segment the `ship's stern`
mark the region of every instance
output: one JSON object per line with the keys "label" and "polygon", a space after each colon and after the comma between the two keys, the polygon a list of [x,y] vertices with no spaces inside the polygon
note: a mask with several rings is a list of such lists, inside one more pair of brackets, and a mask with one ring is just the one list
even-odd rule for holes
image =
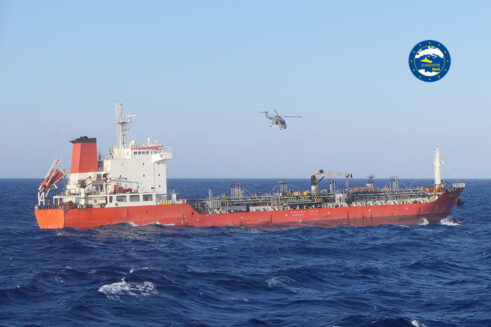
{"label": "ship's stern", "polygon": [[36,219],[38,224],[41,229],[59,229],[64,227],[64,218],[65,214],[64,209],[57,208],[51,209],[43,209],[35,208],[35,213]]}

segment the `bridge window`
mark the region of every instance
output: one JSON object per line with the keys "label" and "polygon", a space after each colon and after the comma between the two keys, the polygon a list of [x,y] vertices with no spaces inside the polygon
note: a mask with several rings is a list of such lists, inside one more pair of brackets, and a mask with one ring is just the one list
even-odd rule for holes
{"label": "bridge window", "polygon": [[152,201],[153,199],[153,195],[151,194],[144,194],[143,197],[143,201]]}
{"label": "bridge window", "polygon": [[119,202],[126,202],[126,196],[116,196],[116,201]]}
{"label": "bridge window", "polygon": [[140,200],[140,196],[138,195],[130,195],[130,202],[139,202]]}
{"label": "bridge window", "polygon": [[112,203],[113,201],[113,196],[109,196],[108,199],[109,197],[109,203]]}

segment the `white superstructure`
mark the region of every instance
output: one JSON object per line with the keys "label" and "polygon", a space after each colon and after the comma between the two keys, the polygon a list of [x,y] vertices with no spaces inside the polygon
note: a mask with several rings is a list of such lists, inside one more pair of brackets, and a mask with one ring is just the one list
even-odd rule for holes
{"label": "white superstructure", "polygon": [[117,102],[116,107],[117,143],[111,148],[109,156],[97,155],[96,138],[81,137],[73,141],[72,165],[67,185],[64,191],[53,198],[55,204],[66,203],[84,207],[88,206],[101,207],[127,206],[146,205],[167,202],[172,198],[167,189],[166,162],[172,158],[172,150],[157,141],[151,142],[149,138],[146,144],[138,144],[133,140],[125,144],[125,132],[129,131],[134,115],[122,115],[122,102]]}
{"label": "white superstructure", "polygon": [[118,102],[116,106],[116,123],[118,126],[118,136],[117,145],[111,149],[111,154],[103,159],[103,171],[107,172],[112,179],[119,180],[119,184],[124,188],[131,188],[143,192],[154,192],[158,194],[167,194],[166,161],[172,159],[172,154],[171,149],[162,145],[157,141],[151,143],[149,138],[146,145],[137,145],[133,139],[129,144],[125,144],[125,132],[130,130],[131,119],[136,115],[128,115],[124,116],[122,113],[122,103]]}

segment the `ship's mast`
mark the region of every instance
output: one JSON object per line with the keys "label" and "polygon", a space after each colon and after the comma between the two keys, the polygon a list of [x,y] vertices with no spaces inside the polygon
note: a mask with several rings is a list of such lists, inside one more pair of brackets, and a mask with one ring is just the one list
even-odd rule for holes
{"label": "ship's mast", "polygon": [[436,150],[434,162],[434,182],[437,187],[441,185],[442,184],[441,177],[441,168],[442,162],[440,158],[440,152],[438,147],[437,146]]}
{"label": "ship's mast", "polygon": [[122,103],[123,102],[119,101],[116,104],[116,119],[115,124],[119,125],[118,126],[117,130],[117,134],[118,148],[122,149],[123,147],[124,149],[124,135],[125,131],[129,131],[130,129],[131,119],[137,115],[129,115],[123,116],[122,109]]}

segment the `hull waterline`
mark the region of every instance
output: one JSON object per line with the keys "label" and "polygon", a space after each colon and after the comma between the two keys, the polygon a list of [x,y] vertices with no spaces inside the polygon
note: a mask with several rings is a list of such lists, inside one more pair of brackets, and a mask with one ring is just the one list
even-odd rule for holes
{"label": "hull waterline", "polygon": [[458,199],[461,189],[455,191],[442,194],[437,200],[431,203],[400,204],[368,206],[354,206],[331,208],[317,208],[269,211],[201,214],[188,204],[175,204],[105,208],[61,208],[39,209],[34,210],[39,227],[43,229],[63,228],[68,227],[87,229],[105,225],[112,225],[122,223],[130,223],[138,225],[157,224],[179,226],[212,227],[229,226],[252,226],[264,224],[310,224],[332,226],[348,225],[363,226],[389,224],[409,224],[434,223],[451,214],[452,208]]}

